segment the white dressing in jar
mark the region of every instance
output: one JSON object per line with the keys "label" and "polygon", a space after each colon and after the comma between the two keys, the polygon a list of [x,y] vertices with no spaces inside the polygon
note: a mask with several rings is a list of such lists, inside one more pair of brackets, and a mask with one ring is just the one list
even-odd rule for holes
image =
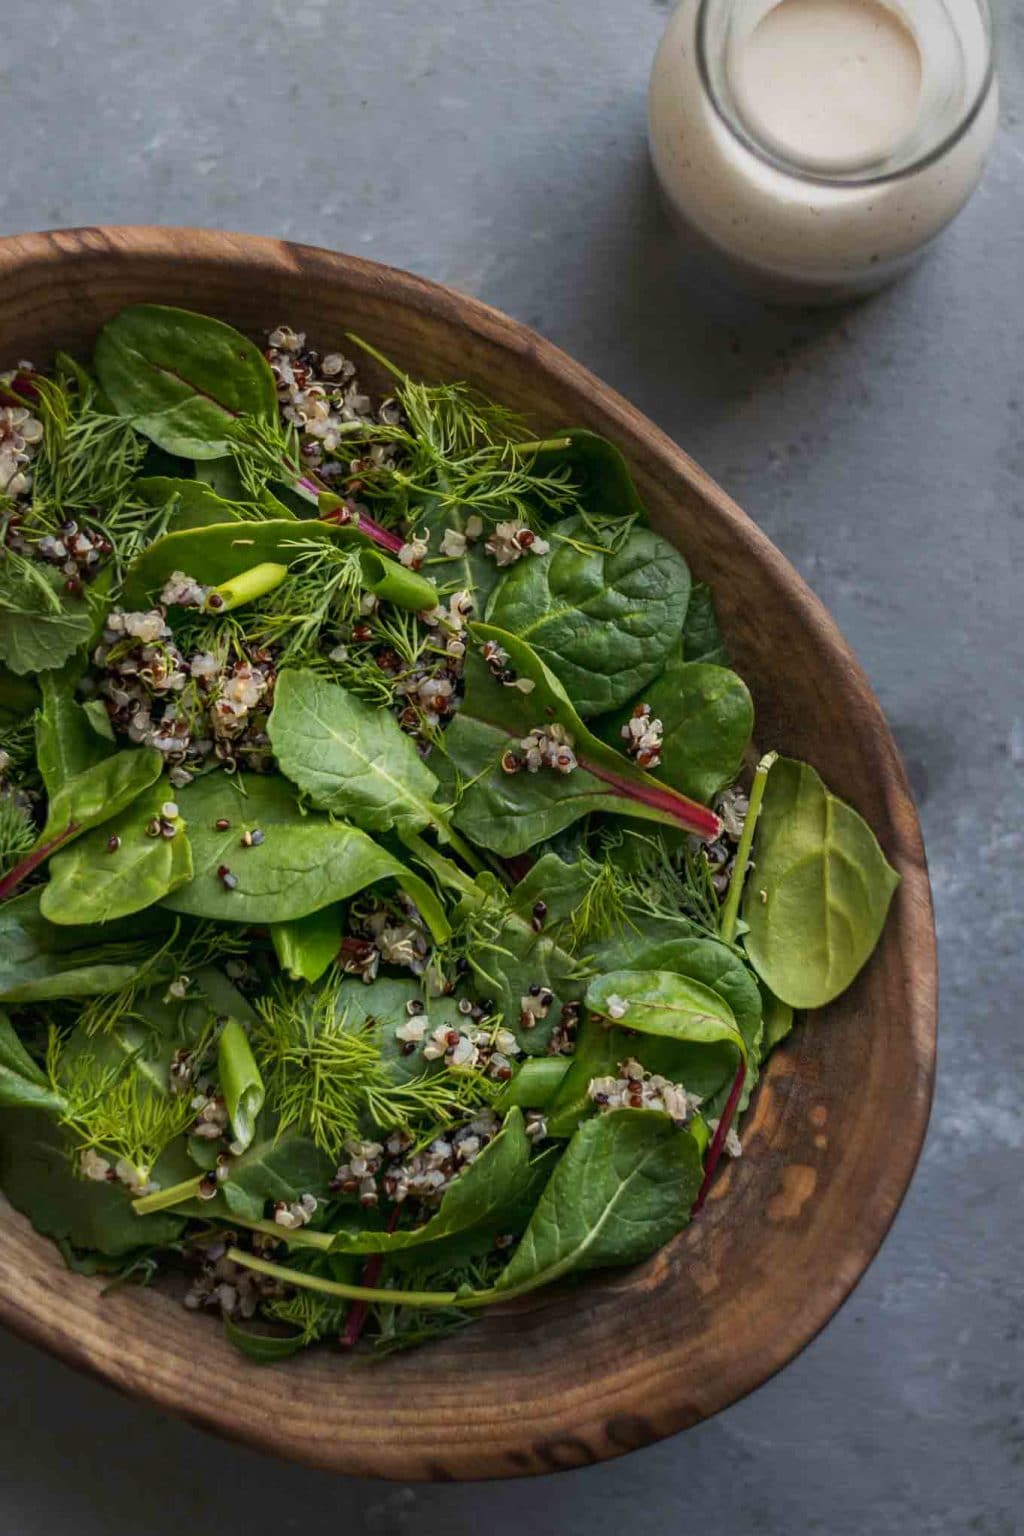
{"label": "white dressing in jar", "polygon": [[962,207],[977,183],[994,133],[997,111],[988,12],[980,0],[683,0],[669,24],[652,71],[649,101],[650,144],[655,169],[670,209],[685,233],[736,278],[773,297],[825,302],[874,289],[904,270]]}

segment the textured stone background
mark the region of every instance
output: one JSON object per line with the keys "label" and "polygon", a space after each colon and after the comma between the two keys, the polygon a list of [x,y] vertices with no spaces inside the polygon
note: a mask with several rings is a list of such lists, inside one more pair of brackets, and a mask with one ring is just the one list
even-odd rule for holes
{"label": "textured stone background", "polygon": [[720,479],[811,581],[861,655],[900,738],[921,805],[937,897],[943,1000],[940,1079],[931,1135],[910,1196],[883,1253],[840,1316],[803,1357],[749,1400],[685,1436],[612,1464],[533,1482],[475,1487],[399,1488],[314,1475],[230,1448],[118,1398],[7,1337],[0,1338],[0,1536],[154,1536],[228,1526],[257,1535],[321,1527],[371,1533],[609,1536],[685,1531],[855,1536],[1012,1536],[1024,1490],[1024,1383],[1020,1270],[1024,1127],[1020,1099],[1024,702],[1022,654],[1024,327],[1024,2],[1001,1],[1002,131],[982,190],[927,263],[898,287],[857,308],[825,315],[781,314],[697,291],[683,277],[653,194],[644,151],[644,81],[668,10],[657,0],[432,0],[175,0],[57,0],[44,8],[4,1],[0,23],[0,233],[89,222],[187,223],[290,236],[403,265],[482,297],[543,331],[634,400]]}

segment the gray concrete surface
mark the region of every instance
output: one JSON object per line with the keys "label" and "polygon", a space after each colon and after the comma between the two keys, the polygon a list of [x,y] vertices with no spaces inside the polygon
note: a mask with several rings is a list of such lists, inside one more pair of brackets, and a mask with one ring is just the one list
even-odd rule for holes
{"label": "gray concrete surface", "polygon": [[930,1141],[907,1202],[885,1250],[843,1312],[801,1360],[743,1404],[687,1435],[614,1464],[530,1483],[409,1489],[316,1476],[221,1445],[84,1381],[8,1337],[0,1337],[0,1536],[156,1536],[228,1528],[258,1535],[325,1527],[371,1533],[603,1536],[689,1531],[853,1536],[1008,1536],[1024,1528],[1024,1384],[1020,1271],[1024,1124],[1020,1103],[1024,815],[1024,654],[1021,641],[1024,473],[1024,3],[1001,3],[1003,127],[983,189],[931,258],[903,284],[860,307],[828,315],[779,314],[696,289],[683,273],[652,193],[643,140],[644,80],[668,10],[657,0],[433,0],[216,0],[58,0],[44,8],[4,0],[0,8],[0,232],[91,222],[191,223],[292,236],[404,265],[483,297],[544,331],[634,400],[719,478],[806,574],[860,653],[902,742],[922,808],[937,897],[943,985],[941,1072]]}

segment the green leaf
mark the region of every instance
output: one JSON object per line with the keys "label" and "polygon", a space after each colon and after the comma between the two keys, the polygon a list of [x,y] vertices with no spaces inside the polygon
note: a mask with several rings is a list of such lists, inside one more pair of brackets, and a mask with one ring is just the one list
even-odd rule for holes
{"label": "green leaf", "polygon": [[293,1202],[306,1192],[320,1199],[326,1198],[330,1180],[335,1171],[334,1164],[310,1139],[296,1132],[287,1130],[280,1134],[272,1116],[265,1113],[261,1118],[255,1138],[246,1152],[232,1162],[229,1177],[221,1186],[218,1198],[205,1204],[204,1211],[212,1216],[216,1210],[222,1209],[248,1221],[262,1220],[269,1202]]}
{"label": "green leaf", "polygon": [[[18,676],[40,673],[61,666],[81,647],[89,643],[94,627],[94,617],[88,602],[80,596],[70,596],[63,591],[64,577],[48,569],[37,573],[34,580],[20,571],[7,574],[0,585],[0,661]],[[52,590],[52,600],[48,600],[40,582]]]}
{"label": "green leaf", "polygon": [[551,433],[551,445],[537,453],[537,465],[549,471],[557,464],[571,465],[573,482],[577,487],[585,518],[604,534],[607,542],[609,534],[614,538],[615,524],[647,523],[647,514],[622,453],[608,440],[585,429],[568,427]]}
{"label": "green leaf", "polygon": [[254,1136],[257,1117],[264,1106],[265,1095],[264,1084],[245,1032],[236,1018],[229,1017],[222,1028],[218,1041],[218,1079],[228,1112],[235,1141],[243,1150],[249,1146]]}
{"label": "green leaf", "polygon": [[286,669],[278,676],[268,730],[273,750],[282,772],[296,784],[313,806],[353,819],[367,831],[416,831],[443,818],[434,800],[438,782],[421,757],[411,737],[403,732],[391,712],[368,704],[313,671]]}
{"label": "green leaf", "polygon": [[302,918],[271,924],[271,937],[278,962],[282,970],[293,980],[317,981],[329,967],[338,954],[344,929],[344,907],[340,904],[334,904],[315,911]]}
{"label": "green leaf", "polygon": [[500,1113],[514,1104],[528,1109],[542,1110],[548,1107],[555,1099],[570,1065],[570,1058],[565,1056],[528,1057],[509,1081],[495,1107]]}
{"label": "green leaf", "polygon": [[94,360],[99,382],[120,415],[130,418],[135,428],[166,451],[184,458],[211,459],[229,453],[232,424],[245,414],[276,423],[277,399],[274,377],[259,348],[233,328],[217,320],[181,309],[145,304],[125,309],[104,327],[97,341]]}
{"label": "green leaf", "polygon": [[167,531],[177,533],[213,525],[224,525],[245,519],[246,510],[235,502],[217,494],[213,487],[200,480],[181,479],[168,476],[146,476],[134,481],[134,489],[144,502],[156,509],[164,509],[173,503]]}
{"label": "green leaf", "polygon": [[697,583],[692,587],[682,638],[682,658],[688,663],[705,663],[726,667],[730,665],[728,654],[716,617],[711,589],[706,583]]}
{"label": "green leaf", "polygon": [[658,675],[680,633],[686,613],[691,579],[685,562],[672,545],[647,528],[636,528],[618,552],[582,550],[568,540],[586,540],[586,529],[575,518],[552,528],[549,554],[523,558],[508,571],[490,599],[487,622],[526,641],[561,682],[581,717],[598,715],[619,707]]}
{"label": "green leaf", "polygon": [[[63,924],[101,923],[139,912],[161,900],[192,876],[192,857],[184,822],[179,820],[174,837],[150,836],[148,827],[159,815],[167,793],[166,781],[159,781],[118,815],[89,832],[49,860],[50,879],[41,898],[41,914],[52,922]],[[120,844],[111,851],[108,840],[119,837]]]}
{"label": "green leaf", "polygon": [[53,1090],[46,1076],[25,1050],[6,1014],[0,1009],[0,1108],[37,1108],[59,1113],[63,1101]]}
{"label": "green leaf", "polygon": [[[163,766],[162,756],[154,747],[125,749],[106,757],[63,781],[49,801],[46,825],[39,839],[39,846],[73,828],[71,836],[75,838],[126,813],[159,779]],[[166,797],[162,792],[156,802],[157,810]],[[86,916],[83,921],[103,921],[100,917]],[[120,829],[112,826],[106,833],[106,838]],[[91,846],[98,849],[100,841],[96,838]],[[156,799],[153,795],[147,797],[147,803]]]}
{"label": "green leaf", "polygon": [[16,675],[5,667],[0,666],[0,732],[6,732],[28,717],[40,705],[40,695],[34,680]]}
{"label": "green leaf", "polygon": [[899,878],[886,860],[872,831],[856,812],[829,792],[816,772],[807,764],[779,757],[769,773],[754,848],[755,867],[747,882],[743,911],[747,929],[744,946],[759,975],[777,998],[795,1008],[821,1008],[845,990],[869,958],[878,940]]}
{"label": "green leaf", "polygon": [[131,934],[119,931],[117,927],[70,927],[54,925],[40,915],[41,888],[34,888],[0,904],[0,1000],[13,1003],[43,1002],[56,999],[93,997],[116,991],[137,976],[145,962],[148,950],[136,921]]}
{"label": "green leaf", "polygon": [[87,1180],[74,1175],[71,1140],[50,1115],[40,1110],[20,1109],[0,1114],[0,1186],[13,1207],[27,1217],[38,1232],[60,1243],[113,1256],[129,1253],[145,1244],[157,1246],[172,1243],[183,1231],[185,1218],[168,1212],[139,1218],[133,1211],[129,1191],[120,1184]]}
{"label": "green leaf", "polygon": [[[359,829],[315,813],[304,813],[291,786],[280,776],[245,774],[230,776],[218,772],[201,777],[177,793],[177,804],[188,821],[194,868],[194,878],[174,891],[165,904],[172,910],[194,916],[250,924],[276,923],[304,917],[384,880],[394,880],[416,904],[436,939],[443,940],[450,931],[442,906],[429,886]],[[263,842],[243,847],[243,832],[263,832]],[[238,885],[229,890],[219,872],[222,868],[237,877]],[[216,827],[219,819],[230,823],[226,830]]]}
{"label": "green leaf", "polygon": [[526,1134],[520,1109],[510,1109],[501,1132],[483,1149],[475,1160],[449,1185],[435,1214],[421,1227],[387,1233],[379,1231],[340,1232],[333,1238],[332,1251],[347,1253],[391,1253],[427,1245],[471,1230],[494,1235],[508,1230],[509,1212],[515,1209],[528,1178],[532,1144]]}
{"label": "green leaf", "polygon": [[[558,680],[524,641],[490,625],[471,625],[475,638],[495,640],[506,651],[518,676],[535,684],[529,694],[494,680],[482,658],[472,651],[466,659],[466,700],[443,738],[444,759],[433,753],[431,760],[447,789],[463,789],[453,818],[456,826],[476,843],[506,857],[526,852],[591,811],[604,811],[680,827],[706,837],[716,837],[720,823],[711,813],[666,787],[590,732],[583,724]],[[538,773],[504,771],[500,761],[534,728],[554,721],[563,726],[572,739],[578,766],[566,775],[544,767]]]}
{"label": "green leaf", "polygon": [[761,991],[763,1003],[763,1036],[761,1050],[761,1060],[765,1060],[770,1053],[792,1030],[794,1021],[794,1009],[773,995],[765,985],[761,982]]}
{"label": "green leaf", "polygon": [[244,1328],[232,1320],[230,1316],[224,1315],[222,1320],[226,1339],[241,1354],[257,1365],[270,1365],[289,1359],[307,1347],[307,1341],[301,1331],[288,1334],[258,1332],[251,1328]]}
{"label": "green leaf", "polygon": [[687,977],[664,971],[619,970],[595,977],[588,984],[585,997],[588,1010],[625,1030],[668,1037],[675,1041],[706,1045],[725,1042],[733,1046],[745,1060],[748,1047],[739,1032],[731,1009],[719,993]]}
{"label": "green leaf", "polygon": [[297,525],[296,520],[276,517],[260,521],[230,521],[171,532],[153,542],[136,557],[126,574],[120,602],[126,608],[144,608],[160,591],[173,572],[181,571],[207,586],[217,586],[258,565],[268,563],[288,564],[311,539],[350,545],[368,542],[355,526],[346,527],[310,520]]}
{"label": "green leaf", "polygon": [[[651,772],[682,793],[707,805],[721,789],[735,782],[753,730],[754,712],[749,690],[736,673],[726,668],[700,663],[678,663],[667,668],[640,696],[664,727],[659,767]],[[632,711],[623,711],[602,734],[617,745],[622,743],[621,729]]]}
{"label": "green leaf", "polygon": [[35,732],[37,765],[49,797],[53,797],[74,777],[112,755],[111,739],[101,736],[84,708],[75,699],[75,678],[65,669],[61,672],[43,672],[40,677],[42,707],[36,718]]}
{"label": "green leaf", "polygon": [[627,1109],[604,1113],[580,1126],[551,1177],[520,1244],[496,1286],[497,1295],[546,1285],[568,1273],[638,1262],[657,1250],[686,1225],[701,1181],[701,1160],[692,1135],[675,1127],[667,1116],[650,1111]]}

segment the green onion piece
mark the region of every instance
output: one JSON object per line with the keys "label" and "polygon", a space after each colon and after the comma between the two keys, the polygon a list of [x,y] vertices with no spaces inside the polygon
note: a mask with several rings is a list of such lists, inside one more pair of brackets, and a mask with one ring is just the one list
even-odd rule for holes
{"label": "green onion piece", "polygon": [[735,938],[740,903],[756,826],[770,769],[777,757],[777,753],[771,751],[761,759],[756,768],[750,795],[748,810],[733,866],[733,870],[720,921],[720,936],[723,941],[732,944]]}
{"label": "green onion piece", "polygon": [[398,607],[419,613],[438,607],[439,595],[433,584],[420,574],[371,550],[363,550],[360,555],[362,583],[370,592]]}
{"label": "green onion piece", "polygon": [[220,1085],[231,1122],[234,1138],[243,1150],[251,1143],[255,1130],[256,1119],[263,1106],[265,1095],[264,1084],[245,1032],[236,1020],[229,1018],[223,1027],[218,1044],[218,1070]]}
{"label": "green onion piece", "polygon": [[288,574],[288,567],[279,563],[267,562],[257,565],[218,586],[211,588],[207,596],[205,607],[207,611],[217,613],[225,612],[255,601],[271,592],[284,581]]}
{"label": "green onion piece", "polygon": [[132,1201],[132,1209],[136,1215],[143,1216],[159,1211],[176,1207],[198,1197],[204,1182],[205,1175],[201,1174],[194,1178],[138,1198]]}

